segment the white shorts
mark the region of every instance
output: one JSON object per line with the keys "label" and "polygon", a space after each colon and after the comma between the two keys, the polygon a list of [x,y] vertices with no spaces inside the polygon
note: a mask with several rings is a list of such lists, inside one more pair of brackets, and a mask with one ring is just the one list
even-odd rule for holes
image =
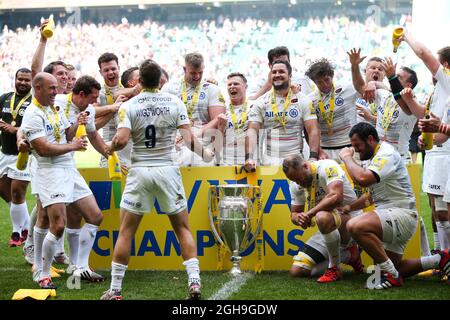
{"label": "white shorts", "polygon": [[17,155],[7,155],[0,152],[0,178],[6,175],[7,175],[7,177],[13,180],[28,181],[30,181],[30,175],[28,165],[27,165],[26,169],[22,171],[16,168]]}
{"label": "white shorts", "polygon": [[29,170],[31,181],[30,186],[31,184],[31,194],[37,197],[39,196],[39,189],[36,181],[37,167],[37,160],[34,155],[30,155],[29,160],[27,167]]}
{"label": "white shorts", "polygon": [[418,224],[418,214],[416,210],[393,207],[395,208],[383,209],[376,209],[375,211],[380,219],[382,228],[384,249],[402,255],[409,240],[411,239],[415,232]]}
{"label": "white shorts", "polygon": [[53,168],[40,168],[37,170],[35,179],[38,186],[39,198],[42,204],[43,208],[56,203],[72,203],[93,194],[87,184],[76,168],[65,168],[55,167]]}
{"label": "white shorts", "polygon": [[179,213],[187,208],[187,203],[185,197],[185,193],[179,168],[175,166],[165,166],[161,167],[131,167],[126,180],[126,185],[122,197],[120,207],[130,212],[137,214],[149,213],[154,205],[156,199],[162,211],[169,215]]}
{"label": "white shorts", "polygon": [[444,192],[448,179],[449,169],[447,165],[449,155],[426,155],[424,164],[423,173],[423,177],[422,188],[423,192],[431,194],[443,196]]}

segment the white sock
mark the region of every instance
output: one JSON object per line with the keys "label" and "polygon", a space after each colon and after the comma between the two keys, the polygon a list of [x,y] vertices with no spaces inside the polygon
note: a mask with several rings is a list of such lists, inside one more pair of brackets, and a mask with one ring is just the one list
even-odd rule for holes
{"label": "white sock", "polygon": [[117,290],[121,290],[122,288],[122,283],[127,267],[127,265],[120,264],[113,261],[112,263],[111,278],[111,285],[110,289]]}
{"label": "white sock", "polygon": [[387,272],[391,274],[396,278],[400,275],[399,274],[395,267],[393,263],[389,258],[388,260],[382,263],[378,264],[381,270]]}
{"label": "white sock", "polygon": [[436,223],[441,250],[447,249],[447,236],[445,228],[448,223],[448,221],[436,221]]}
{"label": "white sock", "polygon": [[429,255],[431,256],[422,257],[420,258],[422,267],[424,271],[432,269],[437,269],[439,265],[441,258],[440,254]]}
{"label": "white sock", "polygon": [[42,249],[43,243],[47,233],[48,233],[48,229],[45,229],[34,226],[34,235],[33,235],[35,247],[34,245],[34,257],[35,269],[38,270],[42,270]]}
{"label": "white sock", "polygon": [[200,279],[200,273],[199,264],[199,260],[196,258],[192,258],[183,262],[183,264],[185,267],[188,275],[188,279],[195,278]]}
{"label": "white sock", "polygon": [[13,233],[17,232],[18,233],[20,234],[21,232],[23,219],[21,205],[16,205],[18,204],[11,203],[10,206],[10,216],[13,228]]}
{"label": "white sock", "polygon": [[323,237],[328,251],[329,257],[329,267],[338,266],[339,266],[341,260],[340,255],[340,236],[339,231],[336,229],[331,232],[327,234],[322,234]]}
{"label": "white sock", "polygon": [[439,239],[438,232],[433,232],[434,245],[433,248],[437,250],[441,250],[440,242]]}
{"label": "white sock", "polygon": [[28,230],[28,234],[25,246],[26,247],[34,245],[34,241],[33,237],[34,231],[34,227],[36,223],[37,217],[37,211],[36,206],[34,206],[31,213],[29,223]]}
{"label": "white sock", "polygon": [[58,243],[55,249],[55,255],[57,255],[65,253],[64,243],[65,235],[65,231],[64,229],[62,236],[58,239]]}
{"label": "white sock", "polygon": [[42,271],[41,278],[46,277],[50,277],[50,269],[58,242],[59,239],[54,235],[50,232],[48,232],[43,242],[42,249]]}
{"label": "white sock", "polygon": [[25,202],[21,204],[16,204],[20,209],[20,215],[22,220],[21,225],[21,231],[25,230],[29,230],[29,227],[30,219],[27,205],[25,200]]}
{"label": "white sock", "polygon": [[70,263],[74,265],[77,265],[78,256],[79,248],[79,241],[81,229],[74,229],[66,228],[67,240],[68,240],[69,248],[69,253]]}
{"label": "white sock", "polygon": [[427,256],[431,255],[428,238],[425,225],[423,220],[421,216],[420,218],[420,236],[421,252],[422,256]]}
{"label": "white sock", "polygon": [[85,223],[80,232],[79,241],[79,249],[77,261],[77,267],[84,268],[88,268],[89,259],[89,255],[92,249],[93,244],[95,240],[96,235],[98,228],[98,226],[89,223]]}

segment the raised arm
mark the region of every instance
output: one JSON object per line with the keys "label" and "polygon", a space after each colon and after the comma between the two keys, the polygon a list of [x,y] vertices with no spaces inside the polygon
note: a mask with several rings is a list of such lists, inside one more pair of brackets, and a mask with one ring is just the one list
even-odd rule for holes
{"label": "raised arm", "polygon": [[440,66],[440,62],[438,60],[433,54],[425,45],[418,41],[409,33],[405,32],[405,35],[400,39],[406,42],[411,48],[417,56],[421,59],[432,74],[434,76],[438,70]]}
{"label": "raised arm", "polygon": [[351,66],[352,79],[353,85],[356,91],[362,95],[364,94],[364,91],[366,84],[364,80],[360,71],[360,67],[359,67],[361,63],[366,57],[367,56],[361,57],[360,55],[361,51],[360,47],[359,49],[354,48],[347,52]]}
{"label": "raised arm", "polygon": [[48,20],[46,20],[41,24],[40,31],[40,40],[37,48],[33,56],[32,61],[31,67],[32,79],[34,78],[36,74],[42,71],[43,67],[44,58],[46,45],[47,43],[47,38],[44,37],[42,33],[43,28],[48,24]]}

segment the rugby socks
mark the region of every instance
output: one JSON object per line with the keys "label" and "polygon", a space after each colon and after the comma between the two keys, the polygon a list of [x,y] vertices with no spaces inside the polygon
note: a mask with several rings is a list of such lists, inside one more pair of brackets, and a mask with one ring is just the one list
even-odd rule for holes
{"label": "rugby socks", "polygon": [[441,250],[449,248],[448,247],[448,240],[447,238],[450,231],[450,226],[448,221],[436,221],[436,224],[438,233],[439,241],[441,246]]}
{"label": "rugby socks", "polygon": [[74,265],[77,265],[78,256],[79,248],[79,241],[81,229],[76,229],[66,228],[67,240],[68,240],[69,248],[69,255],[70,263]]}
{"label": "rugby socks", "polygon": [[329,267],[338,266],[339,266],[341,260],[340,257],[340,236],[339,231],[336,229],[331,232],[327,234],[322,234],[323,237],[325,241],[329,256]]}
{"label": "rugby socks", "polygon": [[439,239],[438,232],[433,232],[434,246],[432,247],[436,250],[441,250],[441,247]]}
{"label": "rugby socks", "polygon": [[35,270],[42,270],[42,248],[44,240],[48,232],[48,229],[45,229],[34,226],[34,232],[33,236],[34,240],[34,256]]}
{"label": "rugby socks", "polygon": [[37,210],[36,206],[34,206],[31,212],[28,229],[29,232],[28,233],[27,239],[25,245],[25,247],[28,247],[34,245],[34,236],[33,238],[34,231],[34,227],[36,223],[37,217]]}
{"label": "rugby socks", "polygon": [[424,271],[432,269],[436,269],[439,267],[439,263],[441,258],[440,254],[435,254],[430,256],[422,257],[420,258],[421,264]]}
{"label": "rugby socks", "polygon": [[420,219],[420,235],[421,255],[423,256],[427,256],[431,255],[431,253],[429,247],[429,243],[427,234],[424,222],[421,216]]}
{"label": "rugby socks", "polygon": [[200,279],[200,273],[199,264],[199,260],[196,258],[192,258],[183,262],[183,264],[185,267],[188,275],[188,279],[194,279],[192,278]]}
{"label": "rugby socks", "polygon": [[84,268],[88,268],[89,257],[96,235],[98,228],[98,226],[89,223],[85,223],[80,232],[79,239],[79,248],[77,262],[77,267]]}
{"label": "rugby socks", "polygon": [[58,239],[58,243],[56,248],[55,249],[55,256],[61,254],[65,253],[64,242],[65,231],[64,229],[62,236]]}
{"label": "rugby socks", "polygon": [[391,274],[396,278],[400,277],[399,276],[399,274],[395,267],[393,263],[389,258],[388,260],[382,263],[378,264],[381,270]]}
{"label": "rugby socks", "polygon": [[42,270],[41,279],[45,277],[50,277],[50,269],[57,247],[59,239],[54,235],[50,232],[48,232],[43,242],[42,247]]}
{"label": "rugby socks", "polygon": [[23,222],[22,208],[20,204],[18,204],[10,203],[10,216],[13,228],[13,233],[17,232],[17,233],[21,234],[22,226]]}
{"label": "rugby socks", "polygon": [[122,283],[125,273],[127,269],[127,265],[120,264],[113,261],[111,265],[112,265],[111,276],[111,285],[110,289],[112,290],[116,290],[121,291],[122,287]]}

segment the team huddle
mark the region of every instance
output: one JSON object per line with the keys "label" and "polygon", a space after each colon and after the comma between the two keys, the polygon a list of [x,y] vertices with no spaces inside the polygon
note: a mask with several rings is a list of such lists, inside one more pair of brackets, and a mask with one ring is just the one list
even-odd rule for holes
{"label": "team huddle", "polygon": [[[351,81],[335,78],[333,63],[324,58],[311,63],[304,75],[292,70],[288,48],[275,47],[268,52],[269,75],[259,81],[257,90],[247,93],[247,79],[242,72],[230,73],[226,79],[227,97],[223,96],[215,79],[203,79],[204,61],[202,55],[196,52],[185,55],[184,77],[173,80],[154,60],[146,60],[120,74],[119,59],[114,53],[104,53],[97,59],[104,85],[86,74],[78,78],[74,67],[62,61],[54,61],[43,68],[47,38],[42,35],[31,65],[16,72],[15,91],[0,96],[0,129],[1,135],[0,172],[0,195],[8,203],[13,227],[10,246],[23,246],[25,260],[33,266],[33,279],[41,288],[54,289],[52,262],[67,264],[67,273],[86,281],[101,282],[106,278],[89,267],[89,256],[103,218],[102,213],[89,187],[76,168],[74,151],[86,150],[89,142],[101,156],[99,167],[108,167],[108,157],[117,152],[126,181],[120,205],[120,229],[111,263],[111,287],[100,296],[102,300],[122,300],[122,284],[130,257],[130,245],[144,214],[150,212],[155,199],[167,214],[180,244],[183,261],[188,277],[188,294],[190,299],[199,299],[201,295],[200,270],[195,241],[189,228],[186,198],[179,166],[242,166],[248,173],[260,166],[281,166],[290,183],[292,223],[305,229],[317,225],[318,229],[294,258],[290,273],[294,277],[318,277],[318,283],[334,282],[343,278],[341,263],[350,265],[357,274],[364,271],[360,255],[363,249],[381,270],[381,276],[374,289],[401,287],[405,278],[431,269],[447,278],[450,274],[450,181],[448,172],[450,157],[450,46],[438,50],[438,57],[406,32],[401,38],[425,64],[432,74],[435,87],[424,105],[417,100],[413,93],[418,81],[415,71],[405,66],[399,68],[388,58],[370,57],[362,75],[360,68],[364,59],[359,48],[347,51],[351,68]],[[433,133],[433,147],[425,153],[422,190],[428,194],[435,228],[434,249],[430,251],[423,221],[419,216],[406,165],[411,161],[408,145],[416,121],[423,132]],[[403,253],[418,226],[421,230],[422,258],[403,260]],[[30,216],[25,200],[28,184],[37,201]],[[16,166],[17,159],[30,154],[25,170]],[[85,126],[87,132],[81,136],[75,135],[80,126]],[[69,256],[64,251],[65,234],[68,242]],[[419,137],[419,146],[431,143]],[[374,209],[362,211],[373,204]]]}

